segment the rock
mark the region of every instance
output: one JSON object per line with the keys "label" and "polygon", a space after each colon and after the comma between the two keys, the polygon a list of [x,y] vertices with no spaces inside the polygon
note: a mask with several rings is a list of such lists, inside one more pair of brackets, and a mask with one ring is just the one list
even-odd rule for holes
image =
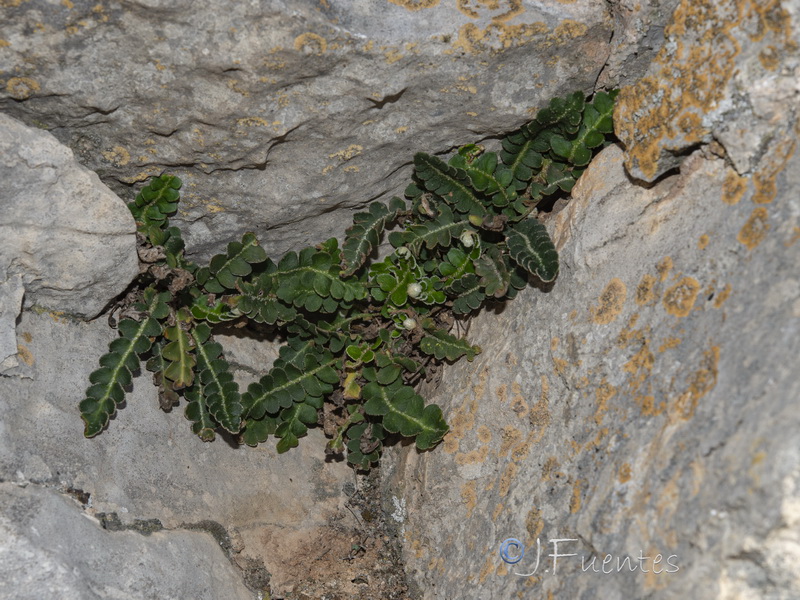
{"label": "rock", "polygon": [[20,600],[55,598],[66,600],[87,600],[117,597],[154,600],[190,598],[216,600],[221,598],[246,600],[256,598],[242,583],[238,571],[225,557],[214,538],[207,534],[189,531],[161,531],[146,535],[128,531],[111,533],[102,529],[97,521],[76,510],[76,503],[52,490],[31,485],[23,488],[8,482],[0,484],[0,596]]}
{"label": "rock", "polygon": [[167,170],[185,180],[184,199],[175,222],[188,229],[185,237],[191,253],[205,260],[232,239],[253,230],[272,257],[343,233],[355,209],[372,200],[401,193],[408,182],[415,151],[434,152],[506,133],[530,119],[532,108],[578,89],[590,92],[609,55],[613,21],[603,0],[547,5],[532,1],[447,3],[428,0],[299,2],[233,3],[220,13],[217,2],[131,2],[107,5],[88,0],[75,0],[55,7],[35,2],[10,3],[0,30],[0,72],[9,74],[0,90],[0,109],[30,124],[49,129],[127,200],[133,195],[128,186]]}
{"label": "rock", "polygon": [[[194,436],[180,406],[168,414],[158,408],[157,392],[147,371],[135,378],[124,408],[111,420],[108,430],[93,439],[84,439],[78,405],[88,385],[88,375],[116,335],[102,319],[86,323],[52,313],[23,311],[18,328],[20,343],[20,378],[0,377],[0,480],[45,486],[83,496],[87,515],[108,515],[123,528],[152,521],[169,530],[192,528],[214,533],[223,540],[229,554],[255,588],[268,572],[272,593],[285,592],[307,577],[323,582],[331,565],[341,570],[341,558],[351,550],[356,522],[344,505],[352,493],[353,472],[344,462],[324,462],[324,438],[320,430],[312,430],[296,450],[278,456],[272,441],[257,448],[237,447],[233,441],[220,438],[208,444]],[[271,358],[270,347],[242,341],[233,349],[250,353],[250,373],[238,373],[244,386],[269,368],[269,359],[258,363],[257,353]],[[328,547],[328,556],[309,565],[295,558]],[[191,577],[195,562],[186,562],[180,576]],[[347,569],[364,568],[360,563],[348,563]],[[356,574],[344,574],[341,580],[349,582]],[[230,343],[233,336],[221,336]]]}
{"label": "rock", "polygon": [[[576,598],[800,598],[798,505],[800,494],[799,410],[800,303],[799,204],[800,156],[793,154],[775,180],[776,201],[759,205],[758,189],[745,178],[737,188],[727,183],[740,177],[724,160],[698,150],[682,164],[680,171],[646,190],[630,181],[623,168],[623,152],[612,145],[597,157],[574,190],[571,202],[548,222],[561,255],[560,276],[548,294],[528,287],[499,314],[481,313],[472,324],[468,339],[484,349],[472,364],[460,362],[448,370],[432,401],[442,405],[452,429],[439,449],[422,454],[407,449],[395,453],[387,487],[406,510],[402,522],[407,569],[425,598],[514,597],[518,594]],[[527,551],[518,565],[505,564],[498,551],[507,538],[517,538]],[[553,566],[553,539],[565,539],[556,550],[564,556]],[[508,558],[520,556],[519,547],[511,546]],[[541,548],[540,567],[536,569],[537,538]]]}
{"label": "rock", "polygon": [[[795,0],[751,4],[737,0],[704,0],[696,3],[684,0],[677,7],[664,33],[666,41],[641,80],[623,90],[619,97],[615,117],[617,135],[627,147],[626,167],[634,177],[650,182],[679,165],[687,150],[714,140],[720,142],[739,175],[749,175],[759,168],[768,170],[756,176],[770,179],[787,150],[771,142],[793,126],[800,97],[800,34],[792,23],[800,13],[800,4]],[[779,154],[762,160],[768,153]]]}
{"label": "rock", "polygon": [[[3,220],[0,224],[0,275],[4,281],[19,275],[25,288],[26,306],[35,304],[85,317],[95,317],[110,300],[122,292],[138,272],[133,219],[122,201],[100,182],[98,176],[75,161],[73,154],[49,133],[31,127],[0,113],[0,177],[4,182],[2,197]],[[19,290],[11,282],[11,290]]]}

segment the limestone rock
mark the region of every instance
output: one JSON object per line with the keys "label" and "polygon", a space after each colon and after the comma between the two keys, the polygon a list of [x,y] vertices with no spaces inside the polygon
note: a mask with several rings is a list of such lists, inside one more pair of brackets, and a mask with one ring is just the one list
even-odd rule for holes
{"label": "limestone rock", "polygon": [[527,1],[482,2],[309,0],[262,3],[231,2],[220,12],[218,2],[128,2],[105,5],[92,0],[75,0],[68,3],[14,2],[5,7],[0,33],[0,72],[8,74],[0,91],[0,110],[51,131],[126,199],[129,185],[168,170],[185,180],[184,201],[174,222],[188,228],[185,236],[190,252],[206,258],[246,231],[254,230],[271,256],[344,233],[355,207],[402,192],[409,180],[411,158],[416,151],[434,152],[506,133],[530,119],[532,108],[578,89],[590,92],[609,55],[613,21],[603,0],[554,3]]}
{"label": "limestone rock", "polygon": [[[577,598],[796,598],[800,593],[798,506],[800,499],[799,426],[800,291],[798,241],[800,158],[795,154],[774,180],[777,197],[771,205],[758,204],[757,192],[746,179],[738,188],[725,183],[740,176],[720,158],[698,152],[685,161],[679,173],[646,190],[630,182],[623,168],[623,153],[613,145],[601,153],[575,188],[571,202],[549,222],[561,256],[561,273],[550,293],[528,288],[500,314],[482,313],[471,326],[469,339],[484,349],[475,362],[452,366],[432,401],[442,404],[452,429],[439,449],[429,453],[399,452],[387,485],[406,509],[404,528],[407,566],[426,598],[513,597],[517,594]],[[507,538],[517,538],[527,551],[519,564],[505,564],[498,551]],[[563,556],[554,568],[552,539],[569,539],[556,548]],[[507,557],[519,557],[520,549],[512,545]],[[542,558],[536,570],[538,538]]]}
{"label": "limestone rock", "polygon": [[36,304],[86,317],[94,317],[113,298],[124,290],[138,271],[133,219],[122,201],[99,181],[98,176],[79,164],[71,152],[49,133],[29,127],[0,113],[0,178],[3,182],[0,200],[3,218],[0,222],[0,281],[20,276],[25,289],[26,305]]}
{"label": "limestone rock", "polygon": [[[93,439],[84,439],[78,405],[88,384],[87,377],[115,334],[103,320],[84,323],[53,314],[24,311],[18,326],[22,378],[0,378],[0,480],[42,485],[87,495],[86,510],[93,515],[113,515],[123,528],[154,519],[166,529],[190,527],[219,533],[228,540],[229,552],[248,578],[269,572],[273,591],[288,590],[299,580],[309,576],[324,580],[324,559],[301,569],[286,562],[290,556],[320,544],[311,540],[324,539],[331,549],[329,561],[340,562],[350,549],[354,521],[343,505],[347,498],[343,485],[353,481],[352,470],[343,462],[324,462],[324,435],[316,429],[294,451],[278,456],[272,442],[251,449],[220,438],[212,443],[201,442],[192,432],[181,406],[166,414],[158,408],[157,392],[147,371],[135,378],[132,391],[105,432]],[[240,373],[243,386],[257,376]],[[268,368],[268,360],[253,370]],[[187,563],[187,578],[194,567]],[[249,343],[251,355],[259,352]]]}
{"label": "limestone rock", "polygon": [[11,483],[1,483],[0,491],[0,597],[21,600],[52,598],[67,600],[86,600],[114,598],[128,598],[140,600],[161,600],[191,598],[201,600],[252,600],[256,596],[241,583],[238,571],[226,558],[213,537],[208,534],[190,531],[156,532],[146,536],[139,533],[104,531],[96,520],[80,513],[75,502],[49,489],[31,485],[23,488]]}
{"label": "limestone rock", "polygon": [[739,175],[750,175],[757,167],[769,171],[756,176],[769,178],[787,150],[771,142],[794,126],[798,117],[796,108],[800,103],[800,35],[796,23],[800,15],[800,3],[795,0],[780,2],[752,2],[741,0],[681,0],[664,32],[665,42],[642,79],[620,93],[615,116],[617,134],[627,148],[626,166],[633,177],[651,182],[678,165],[688,149],[714,141],[720,142]]}

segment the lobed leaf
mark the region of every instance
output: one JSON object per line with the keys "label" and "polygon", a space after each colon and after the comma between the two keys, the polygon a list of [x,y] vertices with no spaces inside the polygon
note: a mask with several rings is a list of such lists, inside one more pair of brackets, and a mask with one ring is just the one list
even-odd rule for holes
{"label": "lobed leaf", "polygon": [[437,405],[424,406],[424,401],[411,387],[403,385],[384,386],[376,382],[370,382],[363,387],[363,395],[366,400],[364,410],[367,415],[382,417],[382,427],[392,433],[398,433],[405,437],[414,438],[418,449],[423,450],[431,448],[442,439],[449,429],[442,415],[441,409]]}
{"label": "lobed leaf", "polygon": [[203,385],[202,390],[208,411],[217,423],[231,433],[238,433],[241,427],[242,404],[238,384],[234,381],[227,362],[222,357],[222,347],[217,343],[210,340],[211,332],[209,327],[204,323],[199,323],[192,331],[192,335],[195,346],[198,370],[198,377]]}
{"label": "lobed leaf", "polygon": [[537,276],[542,282],[551,282],[556,278],[559,269],[558,256],[557,252],[544,225],[535,219],[527,219],[506,230],[506,241],[511,258],[518,264],[529,272]]}
{"label": "lobed leaf", "polygon": [[85,424],[84,437],[92,437],[101,432],[124,399],[124,387],[131,383],[132,373],[139,365],[138,356],[148,351],[152,344],[151,337],[161,334],[161,326],[158,319],[166,316],[170,312],[166,302],[170,296],[169,292],[158,293],[152,288],[147,288],[143,295],[144,302],[137,303],[136,308],[145,314],[140,321],[129,319],[122,320],[117,326],[121,337],[111,342],[108,353],[101,357],[100,362],[101,367],[89,375],[91,386],[87,389],[85,398],[79,405],[82,418]]}
{"label": "lobed leaf", "polygon": [[342,250],[342,275],[351,275],[361,266],[379,242],[381,234],[387,225],[395,220],[399,212],[405,210],[405,202],[397,197],[393,197],[387,205],[377,202],[371,204],[368,212],[356,213],[354,217],[354,225],[345,232],[345,239]]}
{"label": "lobed leaf", "polygon": [[470,345],[466,339],[456,337],[441,329],[434,329],[427,334],[420,342],[420,349],[427,354],[435,356],[439,360],[445,359],[449,361],[454,361],[465,355],[468,361],[472,361],[481,350],[479,346]]}
{"label": "lobed leaf", "polygon": [[449,165],[436,157],[423,153],[418,153],[414,156],[415,174],[427,190],[437,195],[454,206],[457,211],[463,214],[482,216],[486,215],[487,211],[482,202],[469,177],[465,171]]}

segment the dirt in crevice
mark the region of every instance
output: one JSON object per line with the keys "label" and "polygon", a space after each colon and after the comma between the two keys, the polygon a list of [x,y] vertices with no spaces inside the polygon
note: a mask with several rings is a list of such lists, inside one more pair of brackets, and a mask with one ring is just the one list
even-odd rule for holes
{"label": "dirt in crevice", "polygon": [[[269,592],[264,589],[263,598],[273,600],[416,600],[417,596],[409,593],[404,566],[401,557],[401,539],[392,519],[382,508],[380,468],[374,468],[369,474],[356,476],[353,484],[347,483],[344,490],[349,496],[344,510],[329,519],[326,527],[310,532],[305,530],[289,552],[281,552],[281,570],[287,573],[297,573],[290,586],[272,580]],[[286,543],[286,539],[278,540],[275,535],[262,538],[267,545]]]}

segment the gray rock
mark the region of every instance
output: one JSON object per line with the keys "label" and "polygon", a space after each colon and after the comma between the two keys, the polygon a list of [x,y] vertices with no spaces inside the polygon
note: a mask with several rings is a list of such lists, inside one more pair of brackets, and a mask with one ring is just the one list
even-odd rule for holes
{"label": "gray rock", "polygon": [[[29,127],[0,113],[0,178],[4,182],[0,197],[3,219],[0,223],[0,281],[21,275],[27,306],[35,304],[85,317],[95,317],[109,301],[124,290],[138,272],[133,219],[122,201],[99,181],[98,176],[79,164],[71,152],[49,133]],[[12,296],[17,288],[10,282]]]}
{"label": "gray rock", "polygon": [[441,152],[450,147],[505,133],[530,119],[532,109],[553,97],[580,89],[590,92],[609,55],[613,21],[603,0],[576,3],[391,1],[319,2],[315,0],[229,3],[223,12],[216,1],[98,3],[93,0],[74,0],[57,7],[40,0],[7,6],[0,30],[0,72],[11,73],[0,92],[0,110],[53,132],[122,196],[131,195],[126,186],[168,170],[186,181],[183,204],[175,221],[186,228],[189,251],[205,259],[233,238],[252,229],[272,256],[343,233],[355,207],[402,192],[408,181],[414,151]]}
{"label": "gray rock", "polygon": [[212,536],[204,533],[188,531],[155,532],[147,536],[129,531],[112,533],[103,530],[97,520],[80,513],[76,503],[52,490],[31,485],[23,488],[11,483],[0,483],[0,597],[18,600],[57,598],[61,600],[104,600],[110,598],[127,598],[133,600],[160,600],[192,598],[211,600],[225,599],[251,600],[256,597],[241,581],[238,570],[227,559]]}
{"label": "gray rock", "polygon": [[[340,562],[350,549],[354,521],[343,505],[347,498],[343,484],[353,482],[353,471],[342,462],[324,462],[324,436],[316,429],[294,451],[278,456],[272,441],[257,448],[238,447],[222,438],[206,444],[193,435],[180,407],[167,414],[158,408],[157,392],[147,371],[135,379],[124,408],[111,420],[108,430],[93,439],[84,439],[78,405],[88,385],[88,377],[115,334],[103,320],[81,322],[52,313],[24,311],[19,322],[20,355],[19,378],[0,377],[0,480],[35,484],[84,495],[87,515],[113,514],[123,528],[156,519],[166,529],[192,527],[213,532],[224,539],[231,558],[243,568],[244,576],[251,580],[260,572],[269,572],[273,592],[287,591],[300,579],[310,576],[324,581],[325,559],[302,567],[287,560],[293,555],[319,546],[318,538],[334,549],[326,560]],[[238,373],[243,386],[268,369],[269,361],[256,362],[258,352],[270,358],[269,345],[241,342],[233,349],[251,354],[252,373]],[[180,576],[190,577],[195,568],[189,561]]]}
{"label": "gray rock", "polygon": [[775,146],[771,143],[795,116],[795,108],[800,102],[800,33],[793,24],[800,13],[800,3],[796,0],[755,5],[746,9],[738,2],[711,1],[700,3],[681,2],[663,33],[666,40],[641,80],[623,90],[619,97],[615,122],[617,134],[627,149],[626,166],[633,177],[650,182],[679,165],[687,150],[714,141],[720,143],[740,175],[748,175],[765,166],[763,159]]}
{"label": "gray rock", "polygon": [[[624,172],[622,151],[610,146],[591,164],[566,208],[548,222],[562,256],[560,276],[548,294],[529,287],[500,314],[482,313],[473,323],[468,337],[484,349],[472,364],[462,362],[449,369],[432,401],[442,404],[452,429],[439,449],[421,455],[408,449],[394,455],[394,474],[385,481],[407,513],[403,521],[407,567],[426,598],[512,598],[517,594],[577,598],[800,598],[799,444],[800,293],[798,239],[800,156],[791,158],[777,180],[777,200],[768,206],[754,205],[757,193],[749,188],[735,205],[723,190],[735,171],[714,155],[694,153],[676,174],[645,190],[631,183]],[[507,566],[498,553],[505,539],[517,537],[528,550],[522,562]],[[558,547],[563,556],[553,573],[551,539],[572,539]],[[527,578],[536,566],[537,538],[542,552],[538,572]],[[651,558],[636,566],[640,551]],[[632,556],[635,572],[622,562]]]}

